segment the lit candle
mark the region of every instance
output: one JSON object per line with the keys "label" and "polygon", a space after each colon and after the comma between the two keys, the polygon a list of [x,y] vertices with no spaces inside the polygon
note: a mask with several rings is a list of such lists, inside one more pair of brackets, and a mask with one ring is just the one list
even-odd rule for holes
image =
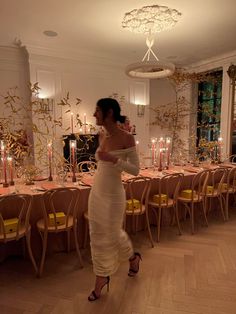
{"label": "lit candle", "polygon": [[162,136],[159,140],[159,148],[163,148],[164,140]]}
{"label": "lit candle", "polygon": [[136,144],[136,149],[138,156],[139,154],[139,141],[137,139]]}
{"label": "lit candle", "polygon": [[3,141],[1,141],[1,154],[3,165],[3,174],[4,178],[3,187],[8,187],[9,185],[7,181],[7,167],[6,152],[5,147]]}
{"label": "lit candle", "polygon": [[162,156],[163,148],[160,148],[159,151],[159,164],[158,171],[162,171]]}
{"label": "lit candle", "polygon": [[13,174],[13,158],[9,156],[8,158],[7,156],[7,159],[9,167],[10,184],[10,185],[14,185]]}
{"label": "lit candle", "polygon": [[72,182],[76,182],[75,169],[76,162],[75,155],[76,142],[75,140],[71,140],[70,142],[71,150],[71,159],[72,175]]}
{"label": "lit candle", "polygon": [[170,142],[171,142],[170,138],[167,138],[166,141],[166,145],[167,159],[167,167],[169,167],[170,161]]}
{"label": "lit candle", "polygon": [[151,148],[152,156],[152,165],[154,165],[155,161],[155,159],[156,155],[155,157],[156,151],[156,141],[154,138],[151,140],[152,144]]}
{"label": "lit candle", "polygon": [[73,118],[74,115],[72,111],[71,114],[71,132],[73,135],[74,131]]}
{"label": "lit candle", "polygon": [[84,132],[86,135],[86,123],[87,125],[86,118],[86,113],[84,113]]}
{"label": "lit candle", "polygon": [[224,138],[220,137],[218,139],[218,161],[221,162],[222,157],[223,143],[223,139]]}
{"label": "lit candle", "polygon": [[52,178],[52,143],[50,140],[47,146],[48,148],[48,156],[49,172],[49,176],[48,180],[50,181],[54,180]]}

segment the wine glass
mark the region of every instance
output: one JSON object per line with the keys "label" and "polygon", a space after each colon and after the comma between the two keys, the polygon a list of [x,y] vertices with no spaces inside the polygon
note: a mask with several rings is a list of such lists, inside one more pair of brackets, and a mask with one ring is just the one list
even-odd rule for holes
{"label": "wine glass", "polygon": [[60,168],[59,170],[58,168],[57,175],[58,182],[63,188],[65,185],[66,180],[67,182],[67,170],[64,168]]}

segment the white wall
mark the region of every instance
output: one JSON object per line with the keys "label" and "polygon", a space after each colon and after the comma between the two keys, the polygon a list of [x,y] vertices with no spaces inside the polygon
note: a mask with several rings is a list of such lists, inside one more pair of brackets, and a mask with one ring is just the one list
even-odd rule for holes
{"label": "white wall", "polygon": [[[149,117],[148,110],[146,110],[144,117],[138,117],[135,103],[138,98],[144,104],[149,104],[149,81],[129,79],[124,73],[124,65],[115,61],[92,58],[78,55],[78,57],[73,59],[66,57],[47,56],[41,51],[31,51],[29,48],[29,55],[30,77],[32,83],[38,82],[41,89],[40,94],[46,98],[54,98],[56,103],[69,92],[73,114],[79,114],[82,121],[85,112],[87,119],[87,123],[95,124],[95,120],[93,116],[97,100],[104,97],[109,97],[112,93],[116,93],[120,96],[125,96],[126,102],[121,104],[122,110],[122,114],[128,116],[132,125],[136,125],[136,139],[140,142],[139,146],[140,152],[144,152],[147,148],[149,133],[149,126],[148,128]],[[63,113],[63,129],[70,127],[70,113]],[[78,107],[75,106],[76,98],[80,98],[82,101]],[[55,111],[55,116],[59,116],[62,110],[57,107]],[[79,128],[74,127],[74,133],[79,132]],[[59,128],[56,135],[62,135]],[[68,130],[65,134],[69,134],[72,130]]]}
{"label": "white wall", "polygon": [[[149,81],[131,79],[127,78],[124,73],[124,64],[118,60],[97,59],[82,55],[71,58],[67,56],[58,58],[54,55],[47,52],[28,48],[29,58],[29,64],[27,54],[24,48],[0,47],[0,92],[2,96],[10,87],[18,86],[20,95],[27,101],[29,101],[29,95],[26,87],[28,82],[38,82],[42,89],[42,96],[52,98],[57,102],[69,91],[72,105],[74,106],[76,97],[81,98],[83,103],[77,108],[73,108],[74,112],[78,111],[82,118],[85,111],[87,115],[87,121],[94,124],[93,114],[96,102],[101,97],[105,97],[109,96],[113,93],[117,93],[121,96],[126,96],[127,103],[122,105],[123,114],[128,115],[131,121],[131,124],[135,124],[137,133],[136,138],[140,143],[140,151],[147,156],[148,150],[148,145],[151,136],[157,137],[169,134],[155,126],[149,126],[149,122],[153,122],[153,113],[147,105],[144,117],[137,117],[135,104],[137,96],[141,94],[143,97],[143,102],[151,107],[171,101],[174,95],[166,79],[158,80],[152,80],[149,87]],[[206,60],[190,66],[187,70],[198,72],[215,69],[222,67],[223,71],[222,107],[221,122],[221,133],[224,140],[225,153],[229,153],[231,102],[230,82],[227,72],[228,68],[232,63],[236,64],[236,52],[231,52],[233,53]],[[65,125],[69,126],[69,119],[65,114],[64,121]],[[0,114],[3,107],[3,101],[1,98],[0,107]],[[26,121],[25,124],[29,126],[31,121]],[[186,138],[190,135],[185,134]]]}
{"label": "white wall", "polygon": [[[6,111],[6,107],[4,104],[4,97],[9,90],[17,87],[17,90],[12,94],[17,94],[21,99],[23,104],[27,104],[30,100],[30,96],[29,89],[27,85],[29,82],[29,75],[28,56],[27,52],[24,48],[10,47],[6,47],[0,46],[0,118],[8,117],[7,116],[12,113]],[[22,127],[17,124],[11,127],[15,130],[20,128],[24,128],[27,132],[28,139],[32,144],[31,119],[31,115],[29,111],[28,117],[19,117],[18,122],[19,118],[23,125]],[[18,108],[18,103],[16,103],[15,107]]]}

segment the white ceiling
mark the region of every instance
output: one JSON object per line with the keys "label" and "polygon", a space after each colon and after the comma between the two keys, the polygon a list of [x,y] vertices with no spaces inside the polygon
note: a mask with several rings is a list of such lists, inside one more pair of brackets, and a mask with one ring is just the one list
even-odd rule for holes
{"label": "white ceiling", "polygon": [[[144,35],[135,34],[123,29],[121,25],[124,14],[133,9],[155,4],[168,6],[176,9],[182,13],[182,17],[175,27],[167,31],[162,32],[156,35],[154,50],[158,57],[182,66],[200,61],[204,59],[236,50],[236,0],[161,0],[157,2],[148,0],[42,0],[0,0],[0,46],[12,46],[15,38],[20,39],[23,45],[28,45],[61,50],[88,52],[102,56],[137,61],[141,60],[146,50]],[[52,30],[57,32],[58,36],[53,38],[47,37],[42,33],[46,30]]]}

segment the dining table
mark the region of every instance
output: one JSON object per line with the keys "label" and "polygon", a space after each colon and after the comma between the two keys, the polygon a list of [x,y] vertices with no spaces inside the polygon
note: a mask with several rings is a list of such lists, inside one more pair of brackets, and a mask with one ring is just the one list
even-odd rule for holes
{"label": "dining table", "polygon": [[[66,182],[57,181],[56,177],[53,181],[48,181],[45,179],[36,180],[33,185],[27,185],[22,183],[20,179],[15,179],[15,185],[8,187],[0,187],[0,197],[3,195],[18,193],[29,194],[33,196],[30,218],[30,224],[32,229],[31,234],[31,245],[33,253],[36,259],[41,258],[42,245],[40,236],[36,224],[39,219],[42,218],[43,194],[50,189],[61,187],[77,187],[80,191],[80,199],[78,203],[77,213],[78,221],[78,234],[80,247],[82,246],[85,230],[85,223],[83,214],[87,211],[89,194],[92,186],[94,177],[92,173],[86,172],[77,176],[76,182],[72,182],[72,178],[68,174]],[[173,166],[160,171],[155,167],[149,167],[141,168],[140,171],[139,176],[143,176],[150,177],[152,180],[150,194],[152,196],[155,192],[155,185],[156,181],[166,174],[179,173],[183,173],[184,177],[181,189],[186,189],[190,187],[193,176],[200,171],[207,168],[205,167],[195,167],[191,165],[187,165],[185,166]],[[5,244],[0,243],[0,262],[10,255],[21,254],[22,250],[22,243],[20,239],[19,241]],[[51,234],[48,242],[47,253],[58,252],[65,250],[66,244],[66,239],[63,235]],[[122,173],[122,180],[125,186],[125,181],[134,176],[126,173]],[[170,221],[170,216],[167,212],[162,221],[163,224],[168,224]],[[211,165],[207,167],[213,169],[219,166],[216,165]],[[154,224],[154,219],[150,216],[150,221]],[[136,188],[143,189],[140,185]],[[72,242],[72,248],[74,247],[74,243]]]}

